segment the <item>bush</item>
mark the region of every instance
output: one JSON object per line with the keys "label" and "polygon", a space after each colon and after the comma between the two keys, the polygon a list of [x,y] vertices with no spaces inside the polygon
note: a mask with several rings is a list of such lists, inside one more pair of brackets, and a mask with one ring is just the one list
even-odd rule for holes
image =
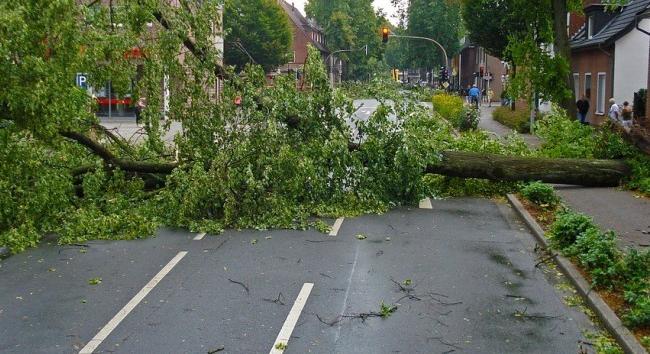
{"label": "bush", "polygon": [[616,236],[612,231],[604,233],[597,229],[592,228],[579,235],[574,245],[569,248],[567,253],[576,256],[581,265],[587,269],[592,278],[592,282],[594,286],[606,286],[611,287],[617,279],[616,265],[620,257],[620,252],[615,243]]}
{"label": "bush", "polygon": [[580,213],[578,213],[568,210],[563,210],[557,213],[555,222],[551,226],[549,236],[554,246],[562,250],[566,249],[574,244],[579,236],[589,230],[593,229],[597,230],[597,226],[593,222],[592,218]]}
{"label": "bush", "polygon": [[518,108],[514,111],[507,107],[499,107],[494,110],[493,115],[493,119],[508,127],[513,129],[520,133],[530,133],[530,113],[527,109],[523,108]]}
{"label": "bush", "polygon": [[646,326],[650,325],[650,296],[646,296],[634,305],[627,313],[623,315],[623,320],[626,325],[633,328],[638,327]]}
{"label": "bush", "polygon": [[558,205],[560,200],[558,196],[555,193],[553,187],[547,184],[540,182],[533,182],[526,185],[521,189],[521,193],[525,198],[539,206],[546,207],[552,207]]}
{"label": "bush", "polygon": [[459,127],[465,113],[462,97],[446,94],[439,94],[432,97],[434,98],[432,100],[434,110],[456,127]]}
{"label": "bush", "polygon": [[480,114],[479,110],[473,107],[469,107],[464,109],[464,114],[457,128],[461,131],[477,130],[480,119]]}

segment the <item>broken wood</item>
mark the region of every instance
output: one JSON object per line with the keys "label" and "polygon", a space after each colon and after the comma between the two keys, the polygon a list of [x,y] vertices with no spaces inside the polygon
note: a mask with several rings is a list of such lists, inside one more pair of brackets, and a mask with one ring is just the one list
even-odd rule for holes
{"label": "broken wood", "polygon": [[625,162],[617,160],[566,159],[506,156],[493,154],[452,151],[445,151],[441,153],[442,160],[439,164],[427,166],[424,173],[438,174],[453,177],[486,179],[500,181],[541,181],[547,183],[578,185],[592,187],[608,187],[620,185],[621,181],[631,175],[631,169]]}

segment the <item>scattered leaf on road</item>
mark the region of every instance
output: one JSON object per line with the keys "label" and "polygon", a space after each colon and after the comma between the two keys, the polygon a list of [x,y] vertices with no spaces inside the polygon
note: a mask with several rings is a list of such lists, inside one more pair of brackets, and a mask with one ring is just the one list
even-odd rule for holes
{"label": "scattered leaf on road", "polygon": [[359,240],[363,240],[367,239],[367,236],[366,236],[362,234],[357,234],[356,237]]}
{"label": "scattered leaf on road", "polygon": [[102,278],[96,277],[97,278],[92,278],[88,280],[88,284],[91,285],[97,285],[101,283],[102,282]]}

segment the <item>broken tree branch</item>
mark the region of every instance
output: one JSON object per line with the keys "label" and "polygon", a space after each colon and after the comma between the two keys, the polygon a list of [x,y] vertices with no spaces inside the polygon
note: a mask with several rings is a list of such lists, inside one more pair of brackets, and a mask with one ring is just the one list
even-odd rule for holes
{"label": "broken tree branch", "polygon": [[119,168],[122,170],[129,172],[133,172],[157,174],[170,174],[178,165],[178,163],[156,163],[150,162],[134,161],[118,158],[104,146],[87,136],[81,133],[72,131],[61,131],[60,135],[77,142],[84,146],[96,155],[103,159],[106,164],[110,168]]}

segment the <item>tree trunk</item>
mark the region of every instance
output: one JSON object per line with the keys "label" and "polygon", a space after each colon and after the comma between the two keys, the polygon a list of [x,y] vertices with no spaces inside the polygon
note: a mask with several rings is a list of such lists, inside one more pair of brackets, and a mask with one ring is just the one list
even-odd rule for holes
{"label": "tree trunk", "polygon": [[[569,64],[569,68],[571,68],[571,52],[567,29],[568,25],[567,20],[567,15],[568,11],[567,0],[552,0],[552,5],[554,21],[554,49],[555,55],[566,59]],[[576,100],[575,95],[575,91],[573,87],[572,72],[565,78],[565,83],[571,92],[570,96],[560,102],[561,107],[566,110],[567,114],[571,117],[575,116],[575,104]]]}
{"label": "tree trunk", "polygon": [[594,187],[618,186],[620,182],[631,174],[630,168],[625,162],[614,160],[560,159],[515,157],[481,153],[446,151],[442,153],[442,160],[440,164],[428,166],[424,172],[454,177],[467,178],[477,178],[501,181],[539,181],[550,183],[589,186]]}

